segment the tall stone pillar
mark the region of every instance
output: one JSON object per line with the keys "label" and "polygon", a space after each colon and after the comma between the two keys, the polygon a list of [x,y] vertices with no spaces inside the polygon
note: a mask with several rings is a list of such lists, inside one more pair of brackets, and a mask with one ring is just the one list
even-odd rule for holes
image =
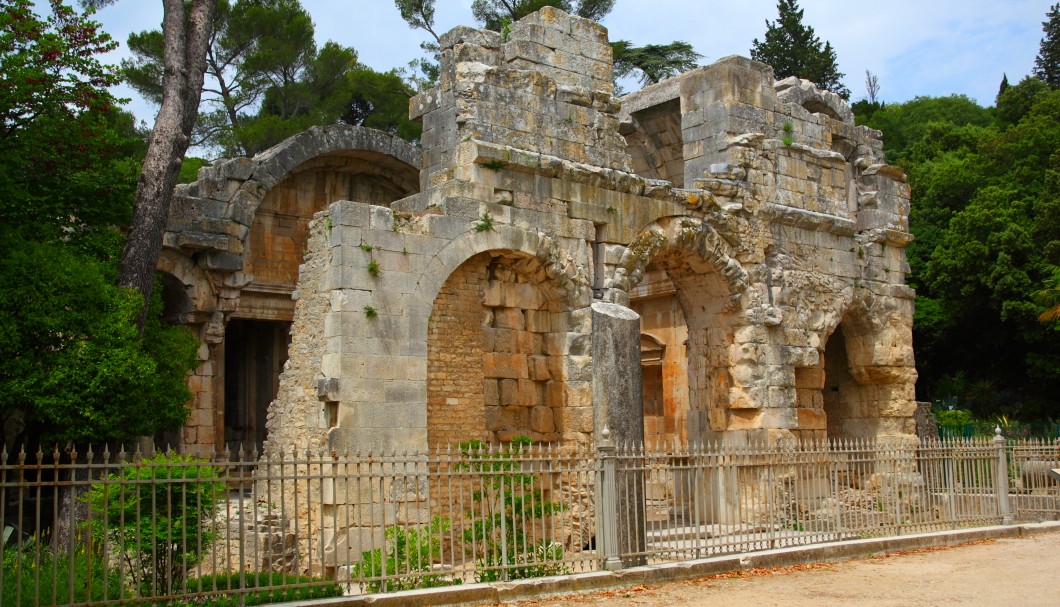
{"label": "tall stone pillar", "polygon": [[641,462],[633,458],[623,457],[643,448],[644,432],[640,354],[640,316],[629,308],[611,303],[592,303],[592,331],[594,436],[600,436],[605,425],[619,451],[615,479],[618,547],[624,567],[643,565],[646,561],[645,556],[628,556],[644,552],[646,545],[645,514],[645,485]]}

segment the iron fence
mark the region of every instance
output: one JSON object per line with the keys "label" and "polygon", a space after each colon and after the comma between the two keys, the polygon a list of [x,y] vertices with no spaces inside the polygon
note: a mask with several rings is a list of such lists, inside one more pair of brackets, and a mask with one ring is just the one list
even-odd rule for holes
{"label": "iron fence", "polygon": [[927,442],[835,441],[829,444],[616,446],[604,438],[597,447],[470,443],[430,453],[341,453],[302,450],[268,454],[227,452],[206,457],[118,452],[4,454],[0,470],[0,515],[4,522],[3,566],[0,573],[4,606],[127,604],[242,605],[591,571],[796,545],[1026,520],[1056,519],[1060,514],[1060,485],[1047,471],[1060,466],[1060,442],[971,439]]}

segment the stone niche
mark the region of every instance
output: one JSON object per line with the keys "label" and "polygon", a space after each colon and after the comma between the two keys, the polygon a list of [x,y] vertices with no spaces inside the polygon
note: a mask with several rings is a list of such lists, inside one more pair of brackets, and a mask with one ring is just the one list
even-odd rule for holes
{"label": "stone niche", "polygon": [[226,326],[235,321],[290,322],[289,347],[277,382],[255,419],[266,423],[265,452],[300,447],[345,451],[427,449],[473,438],[502,441],[520,433],[559,444],[591,444],[597,414],[592,403],[592,303],[598,301],[628,305],[640,313],[646,435],[653,440],[746,442],[914,436],[913,290],[906,286],[909,190],[903,171],[885,164],[879,132],[857,125],[841,98],[800,79],[775,80],[769,66],[732,56],[616,99],[606,30],[598,24],[547,7],[513,24],[507,36],[461,26],[442,36],[440,84],[410,100],[410,115],[424,124],[419,148],[367,129],[333,126],[312,129],[254,158],[219,161],[177,192],[161,259],[172,317],[194,327],[204,339],[203,364],[192,379],[195,411],[184,444],[222,445],[238,383],[225,378]]}

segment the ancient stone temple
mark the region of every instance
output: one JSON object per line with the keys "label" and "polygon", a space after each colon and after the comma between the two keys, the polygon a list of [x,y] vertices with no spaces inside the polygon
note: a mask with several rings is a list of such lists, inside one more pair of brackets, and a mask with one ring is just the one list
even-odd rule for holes
{"label": "ancient stone temple", "polygon": [[911,343],[913,291],[905,285],[909,195],[903,172],[884,163],[879,132],[856,125],[845,101],[796,78],[775,82],[771,67],[734,56],[616,99],[606,29],[591,21],[546,8],[512,25],[507,35],[461,27],[443,35],[441,83],[411,100],[410,111],[425,127],[418,147],[371,130],[338,125],[311,129],[252,159],[222,160],[201,171],[198,182],[178,188],[161,263],[170,318],[199,330],[204,363],[190,380],[196,395],[184,445],[422,449],[474,438],[495,441],[526,434],[537,441],[591,443],[602,422],[593,400],[593,302],[617,303],[639,312],[645,438],[649,440],[704,441],[913,435],[915,373]]}

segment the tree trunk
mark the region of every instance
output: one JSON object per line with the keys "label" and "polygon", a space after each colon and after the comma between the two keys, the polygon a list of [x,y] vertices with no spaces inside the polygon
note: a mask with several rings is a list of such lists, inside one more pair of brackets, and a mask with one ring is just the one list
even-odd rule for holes
{"label": "tree trunk", "polygon": [[206,53],[216,0],[193,0],[185,20],[185,0],[164,0],[164,70],[162,103],[151,134],[137,187],[131,224],[120,263],[119,286],[134,289],[143,295],[144,307],[136,322],[142,332],[153,288],[154,276],[173,192],[183,157],[189,145],[191,132],[197,117],[206,66]]}

